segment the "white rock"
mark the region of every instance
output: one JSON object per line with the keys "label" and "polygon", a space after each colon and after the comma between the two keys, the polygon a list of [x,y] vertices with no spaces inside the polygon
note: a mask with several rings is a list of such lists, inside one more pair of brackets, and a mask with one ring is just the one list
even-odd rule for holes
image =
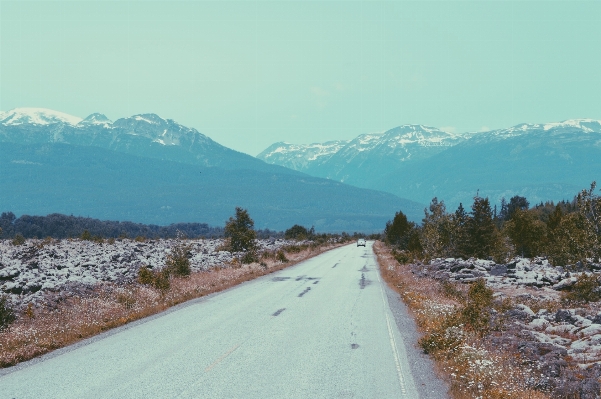
{"label": "white rock", "polygon": [[600,334],[601,334],[601,324],[591,324],[591,325],[582,330],[579,331],[580,334],[582,334],[586,337],[593,335]]}
{"label": "white rock", "polygon": [[532,328],[539,329],[544,329],[549,325],[549,321],[548,321],[544,319],[536,318],[538,319],[535,319],[531,322],[529,324]]}
{"label": "white rock", "polygon": [[535,313],[531,310],[531,308],[523,304],[517,304],[515,307],[523,312],[527,314],[531,317],[535,317]]}
{"label": "white rock", "polygon": [[550,326],[545,329],[545,332],[552,334],[563,333],[569,333],[573,334],[575,331],[579,329],[580,328],[571,324],[559,324],[561,325]]}

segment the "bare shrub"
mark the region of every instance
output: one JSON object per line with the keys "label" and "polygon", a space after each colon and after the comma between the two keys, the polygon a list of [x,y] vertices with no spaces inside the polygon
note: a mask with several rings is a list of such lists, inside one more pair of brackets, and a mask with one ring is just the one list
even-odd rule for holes
{"label": "bare shrub", "polygon": [[284,263],[288,262],[289,261],[285,254],[283,250],[278,250],[275,257],[277,261]]}
{"label": "bare shrub", "polygon": [[13,237],[12,244],[14,246],[19,246],[25,244],[26,241],[22,234],[18,233]]}

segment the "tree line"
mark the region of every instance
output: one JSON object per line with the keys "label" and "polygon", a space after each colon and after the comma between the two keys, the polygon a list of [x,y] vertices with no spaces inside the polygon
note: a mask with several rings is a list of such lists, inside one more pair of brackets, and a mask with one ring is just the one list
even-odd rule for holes
{"label": "tree line", "polygon": [[45,216],[34,216],[24,215],[18,218],[11,212],[3,212],[0,216],[0,230],[2,234],[1,238],[12,238],[19,235],[25,238],[40,238],[51,237],[57,239],[80,237],[87,231],[86,235],[105,238],[133,238],[137,237],[156,238],[176,238],[179,232],[189,238],[205,237],[209,238],[223,237],[225,230],[221,227],[212,227],[205,223],[179,223],[163,226],[142,224],[133,222],[105,221],[91,218],[71,216],[56,213]]}
{"label": "tree line", "polygon": [[491,258],[498,262],[503,262],[518,254],[523,257],[546,256],[555,265],[566,265],[585,264],[591,261],[600,262],[601,254],[601,196],[595,193],[596,181],[576,195],[572,201],[561,201],[556,204],[550,201],[532,206],[525,197],[515,196],[508,201],[502,199],[499,211],[496,206],[492,207],[489,199],[476,196],[469,212],[461,205],[453,212],[447,212],[445,202],[434,197],[425,212],[421,225],[408,221],[406,215],[398,211],[392,220],[387,223],[384,232],[385,241],[395,247],[397,256],[400,261],[407,262],[413,259],[430,259],[440,257],[470,258],[468,257]]}

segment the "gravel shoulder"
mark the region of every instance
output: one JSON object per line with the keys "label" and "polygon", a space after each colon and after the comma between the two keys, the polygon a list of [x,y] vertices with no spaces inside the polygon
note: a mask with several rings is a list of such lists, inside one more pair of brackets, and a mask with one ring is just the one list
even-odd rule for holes
{"label": "gravel shoulder", "polygon": [[382,282],[385,286],[388,303],[398,329],[402,336],[404,347],[408,362],[410,366],[416,388],[419,394],[419,399],[438,399],[449,398],[448,387],[445,382],[438,377],[436,372],[434,363],[430,357],[424,353],[418,346],[418,341],[421,336],[413,319],[407,307],[403,302],[399,294],[392,289],[383,281]]}

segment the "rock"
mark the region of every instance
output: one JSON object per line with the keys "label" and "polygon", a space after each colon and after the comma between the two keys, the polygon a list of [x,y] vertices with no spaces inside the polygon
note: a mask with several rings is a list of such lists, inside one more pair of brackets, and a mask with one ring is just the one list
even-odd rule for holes
{"label": "rock", "polygon": [[518,309],[519,309],[525,313],[530,317],[535,317],[535,313],[531,310],[531,308],[526,305],[522,304],[518,304],[514,307]]}
{"label": "rock", "polygon": [[560,334],[565,333],[574,334],[579,328],[579,327],[569,324],[560,324],[562,325],[550,326],[545,329],[545,332],[552,334]]}
{"label": "rock", "polygon": [[580,331],[579,332],[579,333],[584,335],[585,336],[590,336],[598,334],[601,334],[601,324],[595,324],[592,324]]}
{"label": "rock", "polygon": [[489,274],[493,276],[499,276],[506,275],[508,270],[506,265],[498,264],[496,265],[495,265],[490,269]]}
{"label": "rock", "polygon": [[548,325],[549,327],[549,321],[548,321],[544,319],[536,318],[529,323],[529,327],[530,326],[535,329],[545,329]]}
{"label": "rock", "polygon": [[[530,308],[524,305],[516,305],[516,307],[506,312],[506,316],[510,317],[511,319],[518,320],[528,323],[534,318],[534,314]],[[527,311],[522,308],[523,307],[527,308]]]}
{"label": "rock", "polygon": [[573,324],[577,320],[569,310],[568,310],[561,309],[556,312],[555,317],[555,321],[558,322],[565,322]]}
{"label": "rock", "polygon": [[556,290],[563,290],[568,288],[575,284],[577,280],[577,278],[573,277],[568,277],[563,279],[558,283],[552,286],[552,288]]}

